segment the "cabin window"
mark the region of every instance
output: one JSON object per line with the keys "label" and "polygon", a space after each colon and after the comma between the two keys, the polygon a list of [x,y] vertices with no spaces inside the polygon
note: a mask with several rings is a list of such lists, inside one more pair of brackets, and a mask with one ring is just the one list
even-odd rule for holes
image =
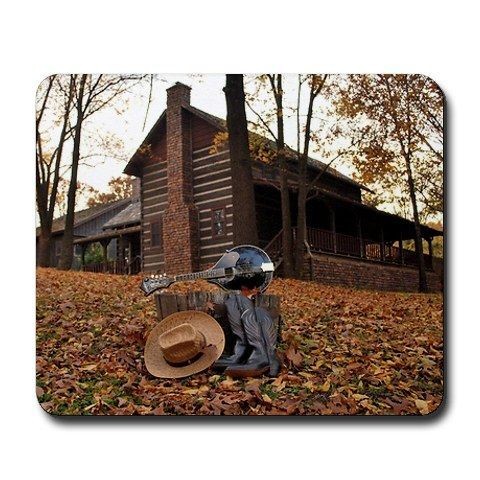
{"label": "cabin window", "polygon": [[162,219],[161,217],[156,221],[151,223],[151,247],[162,247],[163,242],[162,227]]}
{"label": "cabin window", "polygon": [[226,235],[226,217],[225,208],[223,207],[221,208],[212,209],[211,219],[212,221],[212,237],[217,237]]}

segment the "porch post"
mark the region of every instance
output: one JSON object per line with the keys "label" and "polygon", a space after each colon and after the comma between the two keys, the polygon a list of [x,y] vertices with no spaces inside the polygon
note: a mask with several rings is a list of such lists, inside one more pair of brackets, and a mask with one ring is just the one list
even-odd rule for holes
{"label": "porch post", "polygon": [[332,233],[333,239],[333,245],[334,253],[337,253],[337,246],[336,227],[335,211],[332,206],[331,208],[330,206],[330,228]]}
{"label": "porch post", "polygon": [[82,243],[81,246],[81,266],[83,271],[85,264],[85,257],[86,249],[88,248],[88,244],[84,243]]}
{"label": "porch post", "polygon": [[357,223],[358,239],[359,237],[360,255],[362,259],[365,256],[363,240],[362,231],[361,217],[359,215]]}
{"label": "porch post", "polygon": [[120,269],[124,262],[124,239],[122,235],[121,234],[118,238],[117,247],[117,256],[115,264],[115,272],[113,272],[118,274]]}
{"label": "porch post", "polygon": [[433,238],[431,237],[427,237],[428,247],[429,255],[428,259],[429,259],[428,263],[430,268],[433,268],[433,247],[432,242]]}
{"label": "porch post", "polygon": [[381,257],[381,261],[384,262],[385,260],[385,247],[384,234],[383,225],[380,230],[381,240],[380,249]]}
{"label": "porch post", "polygon": [[403,244],[403,238],[401,230],[400,232],[399,247],[400,259],[401,265],[404,265],[404,261]]}
{"label": "porch post", "polygon": [[129,275],[132,273],[131,270],[132,252],[132,243],[130,235],[128,238],[128,273]]}
{"label": "porch post", "polygon": [[110,241],[110,239],[106,240],[101,240],[100,243],[102,248],[103,264],[103,269],[105,273],[107,270],[108,259],[107,252],[107,248]]}

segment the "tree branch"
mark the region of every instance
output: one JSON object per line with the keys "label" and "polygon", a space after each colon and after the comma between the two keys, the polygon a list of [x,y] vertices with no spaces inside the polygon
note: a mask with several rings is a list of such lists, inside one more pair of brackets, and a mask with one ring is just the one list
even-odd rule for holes
{"label": "tree branch", "polygon": [[262,124],[267,130],[274,140],[278,140],[276,136],[268,125],[264,120],[260,114],[251,106],[250,102],[246,99],[245,98],[245,103],[250,110],[255,114]]}

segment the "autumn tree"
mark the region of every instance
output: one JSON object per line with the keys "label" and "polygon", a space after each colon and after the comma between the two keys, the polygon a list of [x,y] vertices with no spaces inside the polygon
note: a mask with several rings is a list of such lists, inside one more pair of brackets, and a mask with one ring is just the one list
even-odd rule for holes
{"label": "autumn tree", "polygon": [[[39,88],[37,99],[36,126],[36,201],[40,224],[40,230],[38,254],[38,262],[41,267],[49,267],[52,224],[56,205],[59,186],[61,179],[60,171],[65,143],[70,136],[69,119],[72,104],[74,89],[73,77],[71,77],[65,90],[59,89],[57,75],[52,75]],[[45,137],[47,133],[43,131],[42,125],[49,109],[55,108],[55,105],[48,105],[55,101],[58,113],[61,130],[53,152],[46,145]]]}
{"label": "autumn tree", "polygon": [[234,244],[258,244],[258,237],[256,219],[254,189],[250,156],[247,123],[245,108],[245,94],[242,74],[226,74],[226,84],[224,88],[227,108],[227,123],[232,177],[237,180],[232,184],[233,210],[233,226]]}
{"label": "autumn tree", "polygon": [[[297,220],[297,232],[295,240],[294,261],[295,259],[295,276],[301,279],[303,275],[305,246],[307,239],[307,228],[306,205],[309,188],[307,176],[307,167],[311,138],[312,119],[314,103],[325,85],[327,75],[309,75],[306,80],[309,88],[308,105],[304,130],[303,151],[300,147],[300,140],[297,144],[298,172]],[[300,137],[300,90],[303,83],[299,75],[299,90],[297,112],[297,136]]]}
{"label": "autumn tree", "polygon": [[[56,210],[59,216],[63,216],[67,213],[68,198],[68,194],[70,183],[65,178],[61,177],[58,186],[58,190],[56,198]],[[76,195],[76,199],[75,206],[78,207],[79,202],[87,196],[92,194],[95,190],[89,185],[83,182],[77,180]]]}
{"label": "autumn tree", "polygon": [[132,177],[124,175],[122,176],[112,178],[108,183],[108,192],[102,192],[92,189],[92,192],[87,202],[87,206],[89,207],[131,197],[133,181]]}
{"label": "autumn tree", "polygon": [[353,75],[347,77],[340,90],[340,95],[336,102],[337,112],[350,121],[352,135],[361,135],[362,139],[358,142],[356,152],[351,158],[361,181],[368,185],[377,184],[394,195],[398,195],[404,192],[408,197],[415,226],[415,248],[418,257],[419,271],[419,291],[424,292],[428,290],[422,244],[420,216],[420,206],[424,205],[437,213],[442,210],[443,196],[443,96],[437,85],[430,78],[420,75]]}
{"label": "autumn tree", "polygon": [[[319,139],[325,140],[312,126],[312,121],[314,114],[314,103],[324,87],[327,75],[299,75],[296,87],[296,105],[285,108],[285,95],[283,83],[283,74],[265,74],[256,77],[257,87],[247,96],[247,106],[255,116],[256,120],[253,124],[254,128],[266,135],[274,141],[276,151],[274,157],[266,160],[279,171],[282,219],[282,249],[283,269],[286,276],[294,275],[299,278],[303,276],[303,271],[306,235],[306,207],[307,197],[313,185],[307,178],[307,165],[313,139],[317,146],[321,143]],[[297,180],[294,186],[297,192],[297,228],[294,246],[292,235],[292,208],[290,197],[289,173],[293,158],[296,164]],[[285,123],[287,108],[290,115],[295,115],[297,120],[296,124],[297,142],[296,149],[289,147],[285,140]],[[304,116],[301,110],[302,88],[306,83],[309,89],[307,110]],[[274,101],[272,108],[268,101],[260,101],[260,106],[254,106],[262,96],[262,88],[267,90],[268,94]],[[324,168],[314,181],[318,181],[328,168]]]}
{"label": "autumn tree", "polygon": [[[246,96],[246,104],[251,112],[255,114],[257,122],[251,122],[254,131],[263,133],[267,138],[254,135],[249,135],[251,156],[258,160],[268,163],[279,171],[282,220],[282,250],[283,272],[285,276],[290,277],[293,273],[293,248],[292,227],[290,197],[288,183],[288,173],[287,146],[285,140],[285,127],[284,122],[285,114],[283,105],[284,101],[283,78],[282,74],[262,74],[255,78],[256,87],[253,92],[249,92]],[[261,96],[261,89],[267,89],[268,97],[262,104],[261,113],[252,106]],[[270,137],[275,143],[275,152],[271,152],[271,146],[266,144],[265,139]],[[269,109],[268,104],[271,99],[275,100],[273,109]],[[273,117],[276,126],[270,125]]]}
{"label": "autumn tree", "polygon": [[85,74],[69,76],[74,85],[73,106],[73,114],[70,118],[73,141],[70,169],[69,189],[67,200],[67,211],[61,252],[58,269],[70,269],[73,261],[73,235],[75,204],[77,189],[78,166],[82,157],[82,136],[86,121],[96,113],[107,108],[111,107],[117,110],[121,107],[117,101],[134,86],[148,76],[140,75],[96,75]]}
{"label": "autumn tree", "polygon": [[443,137],[444,133],[443,116],[444,97],[437,84],[427,77],[420,76],[423,88],[419,92],[418,96],[414,97],[414,105],[418,113],[418,124],[413,124],[413,130],[420,140],[418,144],[419,152],[414,167],[416,171],[415,185],[420,195],[420,199],[423,209],[424,220],[428,221],[429,217],[437,218],[443,214],[444,203],[443,192],[443,172],[444,150]]}
{"label": "autumn tree", "polygon": [[85,113],[84,108],[84,94],[87,75],[83,74],[79,79],[77,75],[74,75],[74,83],[79,85],[75,100],[76,122],[73,137],[73,148],[71,168],[71,175],[67,199],[67,211],[65,221],[64,234],[62,240],[62,248],[58,266],[61,269],[70,269],[73,259],[73,232],[74,220],[75,202],[77,186],[77,176],[80,157],[80,144],[81,140],[82,124]]}
{"label": "autumn tree", "polygon": [[270,92],[275,102],[274,113],[276,124],[276,132],[273,131],[268,124],[268,120],[254,110],[250,101],[248,104],[249,108],[255,113],[275,142],[276,150],[276,154],[273,160],[274,164],[279,171],[282,221],[282,249],[283,271],[284,275],[288,277],[292,276],[293,272],[293,245],[292,228],[290,196],[288,182],[288,172],[287,149],[285,138],[285,123],[283,79],[282,74],[265,74],[258,77],[260,84],[268,84],[270,88]]}

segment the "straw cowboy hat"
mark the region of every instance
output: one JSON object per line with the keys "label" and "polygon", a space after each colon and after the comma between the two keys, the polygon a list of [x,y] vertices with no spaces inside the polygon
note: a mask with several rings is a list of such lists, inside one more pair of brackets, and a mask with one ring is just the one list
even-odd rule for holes
{"label": "straw cowboy hat", "polygon": [[146,367],[150,374],[156,377],[169,378],[181,378],[205,370],[217,360],[223,352],[225,341],[223,330],[213,317],[201,311],[181,311],[167,316],[157,325],[153,329],[147,338],[144,355]]}

